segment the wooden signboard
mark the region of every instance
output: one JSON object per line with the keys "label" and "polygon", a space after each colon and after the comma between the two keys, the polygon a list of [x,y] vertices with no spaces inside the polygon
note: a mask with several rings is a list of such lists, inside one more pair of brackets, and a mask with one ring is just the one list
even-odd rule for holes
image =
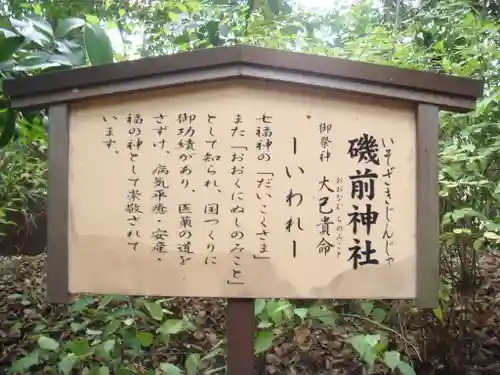
{"label": "wooden signboard", "polygon": [[[229,341],[230,372],[246,375],[251,369],[251,342],[253,335],[253,298],[338,298],[349,299],[416,298],[422,307],[435,307],[438,288],[439,213],[437,172],[438,108],[461,111],[473,109],[483,83],[472,80],[309,55],[244,46],[206,50],[21,79],[4,85],[15,107],[48,106],[50,115],[48,290],[50,301],[61,302],[78,293],[168,296],[220,297],[247,301],[230,305],[229,325],[234,324],[234,338]],[[230,347],[232,340],[238,340],[246,349]]]}
{"label": "wooden signboard", "polygon": [[222,84],[207,84],[84,101],[71,105],[69,137],[69,293],[112,293],[135,295],[272,298],[416,298],[416,169],[415,116],[412,106],[367,98],[359,98],[250,82],[229,82]]}

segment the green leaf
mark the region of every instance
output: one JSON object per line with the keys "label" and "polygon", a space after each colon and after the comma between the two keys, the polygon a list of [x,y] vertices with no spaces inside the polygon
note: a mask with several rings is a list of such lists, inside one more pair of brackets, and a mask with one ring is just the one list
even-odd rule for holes
{"label": "green leaf", "polygon": [[154,339],[154,335],[152,333],[148,332],[138,332],[136,335],[137,338],[143,347],[150,347]]}
{"label": "green leaf", "polygon": [[168,12],[168,18],[174,23],[175,23],[179,22],[180,18],[178,14],[173,12]]}
{"label": "green leaf", "polygon": [[373,353],[377,355],[387,350],[387,345],[384,343],[378,343],[372,347],[372,349]]}
{"label": "green leaf", "polygon": [[104,366],[93,365],[90,369],[87,375],[110,375],[110,371],[108,367]]}
{"label": "green leaf", "polygon": [[39,364],[40,362],[39,354],[37,350],[35,350],[29,354],[15,361],[9,369],[11,373],[18,373],[25,374],[32,367]]}
{"label": "green leaf", "polygon": [[10,17],[11,18],[6,18],[2,19],[0,16],[0,25],[3,27],[16,29],[21,29],[30,28],[30,23],[25,20],[17,19]]}
{"label": "green leaf", "polygon": [[61,39],[67,36],[70,32],[74,30],[82,27],[85,25],[85,21],[79,18],[74,17],[70,17],[63,20],[58,23],[55,33],[55,37],[58,39]]}
{"label": "green leaf", "polygon": [[55,37],[54,36],[53,30],[51,24],[46,21],[45,19],[38,15],[32,15],[26,18],[31,22],[34,27],[45,34],[51,38]]}
{"label": "green leaf", "polygon": [[125,319],[123,323],[127,326],[131,326],[135,322],[134,318],[128,318],[126,319]]}
{"label": "green leaf", "polygon": [[46,350],[56,352],[59,348],[59,343],[55,340],[49,337],[42,335],[37,339],[38,344],[41,348]]}
{"label": "green leaf", "polygon": [[186,328],[185,322],[181,319],[168,319],[158,328],[157,332],[170,335],[172,334],[176,334],[185,330]]}
{"label": "green leaf", "polygon": [[178,9],[183,13],[188,13],[189,11],[185,4],[184,4],[181,2],[176,2],[176,4],[175,4]]}
{"label": "green leaf", "polygon": [[303,320],[305,319],[308,313],[308,309],[306,308],[295,308],[294,310],[294,314],[298,316]]}
{"label": "green leaf", "polygon": [[98,336],[104,333],[100,330],[98,330],[87,328],[86,330],[86,334],[89,335],[94,336]]}
{"label": "green leaf", "polygon": [[376,356],[374,352],[370,350],[366,352],[362,359],[368,366],[368,372],[371,373],[372,373],[374,366],[376,358]]}
{"label": "green leaf", "polygon": [[29,41],[43,48],[48,48],[52,42],[53,41],[43,33],[38,31],[34,28],[29,28],[27,29],[22,31],[22,35],[25,37],[26,41]]}
{"label": "green leaf", "polygon": [[402,361],[400,361],[397,366],[400,371],[402,374],[403,375],[416,375],[416,373],[412,366],[406,362]]}
{"label": "green leaf", "polygon": [[79,323],[73,322],[71,322],[70,325],[70,327],[73,332],[77,332],[82,329],[86,327],[86,324]]}
{"label": "green leaf", "polygon": [[257,328],[262,329],[266,329],[272,327],[272,322],[268,321],[267,318],[258,323]]}
{"label": "green leaf", "polygon": [[400,353],[397,351],[388,351],[384,353],[384,363],[393,371],[395,370],[400,361]]}
{"label": "green leaf", "polygon": [[76,355],[79,356],[84,356],[90,353],[91,352],[91,348],[88,341],[86,340],[76,340],[71,343],[71,352]]}
{"label": "green leaf", "polygon": [[35,70],[46,70],[52,68],[56,68],[60,67],[60,63],[38,63],[40,64],[26,65],[18,65],[13,68],[13,71],[30,72],[31,72]]}
{"label": "green leaf", "polygon": [[451,223],[451,213],[447,212],[449,213],[445,213],[442,218],[441,222],[442,226],[444,226]]}
{"label": "green leaf", "polygon": [[62,358],[60,362],[58,364],[58,368],[60,372],[64,375],[69,375],[74,367],[78,360],[77,356],[71,353],[66,356]]}
{"label": "green leaf", "polygon": [[382,323],[385,319],[387,315],[386,311],[383,309],[379,308],[376,308],[372,311],[371,315],[373,319],[374,320],[379,323]]}
{"label": "green leaf", "polygon": [[485,242],[484,238],[480,238],[476,240],[475,240],[473,244],[473,248],[476,250],[478,250],[480,249],[484,246]]}
{"label": "green leaf", "polygon": [[[40,4],[34,4],[33,7],[34,12],[39,15],[43,13],[42,8]],[[25,4],[21,5],[22,6]]]}
{"label": "green leaf", "polygon": [[99,310],[104,308],[105,307],[111,302],[114,300],[114,296],[112,295],[105,295],[100,301],[98,307]]}
{"label": "green leaf", "polygon": [[85,16],[86,22],[90,23],[88,24],[98,25],[100,22],[99,18],[97,16],[90,14],[86,14]]}
{"label": "green leaf", "polygon": [[374,335],[358,335],[354,336],[349,340],[353,347],[358,353],[363,361],[368,365],[368,372],[371,372],[373,368],[375,362],[376,356],[374,349],[380,340],[380,334]]}
{"label": "green leaf", "polygon": [[348,339],[351,344],[357,353],[362,357],[364,353],[366,350],[366,344],[364,335],[356,335]]}
{"label": "green leaf", "polygon": [[110,375],[110,371],[108,367],[104,366],[99,366],[95,365],[91,367],[91,368],[87,375]]}
{"label": "green leaf", "polygon": [[258,333],[256,338],[254,342],[254,350],[255,354],[258,354],[267,350],[272,347],[274,338],[274,334],[272,332],[268,331],[262,331]]}
{"label": "green leaf", "polygon": [[361,303],[361,308],[364,313],[367,317],[369,317],[374,307],[374,303],[369,301],[367,301]]}
{"label": "green leaf", "polygon": [[192,353],[190,354],[189,354],[185,362],[185,364],[186,370],[188,375],[196,375],[198,371],[200,364],[200,355],[197,353]]}
{"label": "green leaf", "polygon": [[336,323],[337,317],[335,312],[329,310],[323,306],[322,307],[320,304],[316,304],[308,308],[308,312],[310,316],[333,328],[337,327],[336,326]]}
{"label": "green leaf", "polygon": [[69,306],[69,311],[74,313],[75,312],[79,312],[83,311],[90,305],[95,302],[95,299],[91,297],[81,297],[74,301],[70,307]]}
{"label": "green leaf", "polygon": [[164,373],[168,375],[181,375],[181,370],[176,366],[172,364],[164,362],[165,363],[160,363],[160,370]]}
{"label": "green leaf", "polygon": [[267,3],[271,11],[276,15],[280,12],[280,4],[279,0],[267,0]]}
{"label": "green leaf", "polygon": [[104,331],[104,335],[107,336],[111,335],[112,334],[117,331],[120,327],[121,323],[119,320],[113,320],[109,322]]}
{"label": "green leaf", "polygon": [[0,139],[0,149],[6,146],[10,141],[14,135],[15,133],[16,124],[17,112],[11,109],[7,110],[7,114],[4,122],[4,126],[1,132]]}
{"label": "green leaf", "polygon": [[23,43],[25,39],[23,36],[19,36],[15,35],[17,36],[5,38],[0,36],[0,62],[8,61],[12,56],[19,48]]}
{"label": "green leaf", "polygon": [[207,32],[207,38],[211,45],[216,46],[220,45],[219,32],[219,21],[215,21],[211,20],[206,24],[205,28]]}
{"label": "green leaf", "polygon": [[114,340],[106,340],[103,344],[103,346],[104,350],[108,353],[112,351],[114,349],[116,341]]}
{"label": "green leaf", "polygon": [[372,353],[372,349],[380,340],[380,334],[371,335],[367,335],[359,334],[361,335],[356,335],[350,338],[349,341],[355,350],[357,351],[361,358],[365,358],[368,352]]}
{"label": "green leaf", "polygon": [[[483,235],[485,238],[494,240],[498,240],[500,238],[499,235],[493,232],[485,232]],[[1,147],[1,143],[0,141],[0,145]]]}
{"label": "green leaf", "polygon": [[253,12],[255,8],[256,2],[256,0],[247,0],[247,3],[248,9],[246,17],[248,18]]}
{"label": "green leaf", "polygon": [[19,36],[18,34],[11,30],[2,27],[1,28],[2,24],[0,19],[0,37],[3,37],[7,38]]}
{"label": "green leaf", "polygon": [[487,222],[489,223],[484,223],[485,228],[489,231],[500,231],[500,224],[495,223],[491,222]]}
{"label": "green leaf", "polygon": [[145,305],[152,318],[158,321],[161,321],[163,317],[163,310],[161,305],[157,302],[145,302]]}
{"label": "green leaf", "polygon": [[266,300],[262,299],[256,299],[254,303],[254,311],[255,315],[257,315],[261,314],[264,310],[266,306]]}
{"label": "green leaf", "polygon": [[436,318],[442,322],[443,322],[444,317],[443,316],[443,309],[442,311],[441,307],[437,307],[432,310]]}
{"label": "green leaf", "polygon": [[276,325],[280,325],[282,323],[283,319],[283,313],[280,307],[279,301],[274,300],[270,300],[267,304],[266,310],[269,317]]}
{"label": "green leaf", "polygon": [[219,33],[222,37],[227,38],[231,30],[227,24],[220,24],[219,31]]}
{"label": "green leaf", "polygon": [[85,48],[88,57],[92,65],[108,64],[113,62],[113,49],[109,38],[106,32],[103,28],[98,25],[94,24],[86,24],[84,30],[84,36]]}
{"label": "green leaf", "polygon": [[287,300],[280,300],[278,303],[278,310],[283,312],[284,317],[289,320],[291,320],[293,318],[294,314],[294,306]]}
{"label": "green leaf", "polygon": [[136,372],[126,368],[119,368],[116,373],[116,375],[140,375],[140,374]]}
{"label": "green leaf", "polygon": [[456,221],[464,218],[480,216],[478,212],[473,209],[469,207],[465,207],[467,208],[463,208],[453,211],[451,215],[453,220]]}
{"label": "green leaf", "polygon": [[365,339],[365,340],[370,347],[372,347],[376,345],[380,340],[381,339],[381,335],[379,334],[366,334],[368,335],[364,335]]}

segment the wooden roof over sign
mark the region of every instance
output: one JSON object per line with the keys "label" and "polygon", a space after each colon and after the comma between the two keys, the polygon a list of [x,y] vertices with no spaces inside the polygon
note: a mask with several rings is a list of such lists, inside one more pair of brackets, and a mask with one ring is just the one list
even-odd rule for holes
{"label": "wooden roof over sign", "polygon": [[[43,74],[4,81],[4,93],[12,99],[14,108],[45,105],[76,100],[93,96],[104,95],[149,88],[156,88],[205,81],[231,78],[246,77],[294,83],[313,86],[435,104],[444,109],[459,111],[474,109],[476,99],[483,95],[483,81],[411,69],[406,69],[304,53],[284,51],[245,45],[232,46],[203,49],[164,56]],[[94,94],[88,90],[104,86],[108,87]],[[134,81],[144,81],[143,85],[129,86]],[[412,95],[403,92],[412,91]]]}

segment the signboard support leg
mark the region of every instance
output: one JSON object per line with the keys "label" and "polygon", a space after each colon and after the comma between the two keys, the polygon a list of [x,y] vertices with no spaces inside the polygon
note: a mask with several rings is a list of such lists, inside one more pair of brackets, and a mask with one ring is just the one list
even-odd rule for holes
{"label": "signboard support leg", "polygon": [[254,311],[254,299],[245,299],[235,298],[233,299],[228,299],[227,322],[227,357],[228,375],[254,375],[255,362],[254,351],[255,318]]}

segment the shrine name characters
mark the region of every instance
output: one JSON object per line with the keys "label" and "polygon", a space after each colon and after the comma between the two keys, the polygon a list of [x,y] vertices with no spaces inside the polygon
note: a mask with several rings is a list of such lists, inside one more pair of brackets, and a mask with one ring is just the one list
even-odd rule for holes
{"label": "shrine name characters", "polygon": [[[277,169],[266,170],[266,164],[272,159],[273,133],[273,116],[264,113],[246,122],[241,114],[235,114],[230,132],[231,141],[231,155],[224,155],[219,148],[215,125],[218,121],[216,114],[207,114],[204,121],[193,113],[181,113],[174,116],[177,130],[176,145],[167,143],[172,136],[165,136],[171,126],[164,124],[170,116],[161,114],[146,121],[140,113],[129,113],[124,120],[128,127],[126,148],[129,154],[130,170],[128,180],[130,184],[125,207],[127,214],[128,230],[126,234],[129,246],[135,251],[149,242],[140,240],[142,234],[137,226],[147,206],[155,218],[157,225],[148,235],[152,240],[151,251],[159,254],[172,252],[171,246],[175,243],[175,252],[179,254],[181,266],[187,264],[195,254],[191,240],[193,233],[192,216],[194,207],[189,203],[178,203],[175,210],[179,221],[179,227],[175,236],[167,231],[164,218],[174,206],[168,200],[170,185],[169,177],[175,168],[179,168],[180,183],[182,188],[197,191],[190,178],[194,171],[189,162],[200,156],[205,167],[203,187],[221,193],[226,189],[230,193],[232,205],[229,209],[233,222],[229,236],[232,244],[229,251],[233,259],[232,275],[227,280],[228,284],[244,284],[244,274],[241,264],[241,254],[244,250],[243,239],[246,235],[240,223],[245,212],[245,194],[241,187],[240,179],[244,175],[249,146],[245,139],[247,132],[253,129],[257,140],[254,146],[256,162],[262,165],[255,181],[255,194],[260,206],[259,231],[253,234],[259,239],[259,247],[253,254],[253,259],[270,259],[272,255],[268,243],[268,237],[272,231],[267,215],[274,198],[270,193]],[[394,141],[390,138],[380,140],[384,152],[385,166],[381,166],[379,141],[372,135],[364,133],[358,137],[347,141],[347,155],[361,166],[350,175],[336,177],[332,182],[327,175],[317,182],[319,191],[318,204],[319,222],[315,223],[320,239],[316,246],[318,253],[327,255],[335,249],[337,258],[341,259],[346,225],[352,229],[352,245],[348,247],[349,254],[344,259],[351,263],[354,270],[361,266],[379,265],[379,253],[371,237],[373,227],[383,221],[384,226],[383,239],[386,260],[389,264],[394,261],[389,249],[393,245],[390,214],[394,209],[391,204],[391,175],[396,171],[390,160]],[[291,137],[290,156],[296,159],[295,167],[285,164],[283,172],[291,184],[284,199],[290,210],[288,217],[283,224],[285,231],[291,235],[291,256],[295,258],[300,245],[294,235],[305,230],[300,215],[294,215],[294,209],[303,205],[304,195],[293,187],[293,178],[302,178],[308,173],[300,164],[300,145],[297,137]],[[136,161],[144,144],[141,133],[148,130],[156,133],[156,138],[151,146],[166,155],[176,155],[178,160],[177,167],[169,167],[160,163],[153,168],[150,181],[144,181],[138,177]],[[203,210],[206,233],[205,264],[217,264],[217,244],[215,232],[221,211],[219,203],[211,202],[204,205]],[[331,140],[333,127],[330,123],[322,122],[318,126],[319,164],[332,162]],[[116,116],[103,117],[106,127],[104,145],[115,153],[120,151],[116,145],[115,130],[123,127],[123,122]],[[377,193],[377,181],[382,178],[384,185],[385,215],[381,215],[371,204]],[[224,173],[221,164],[223,160],[229,163],[229,173],[232,178],[232,186],[221,186],[216,178],[218,173]],[[200,154],[194,136],[201,129],[206,132]],[[345,181],[350,181],[350,203],[346,202]],[[147,203],[143,196],[145,190],[153,191]],[[343,218],[344,207],[349,204],[353,209]]]}
{"label": "shrine name characters", "polygon": [[[364,169],[356,169],[355,174],[348,176],[351,182],[351,199],[358,202],[352,204],[352,211],[347,214],[353,237],[353,245],[348,248],[351,254],[349,258],[355,271],[359,266],[374,265],[379,265],[378,252],[371,238],[372,228],[379,223],[380,213],[374,209],[371,203],[377,194],[376,183],[380,176],[377,170],[381,170],[379,154],[380,149],[377,138],[364,132],[360,137],[348,140],[348,149],[347,154],[360,165],[370,165]],[[385,180],[386,189],[385,210],[386,208],[384,236],[386,259],[390,266],[394,259],[389,252],[389,247],[394,243],[388,240],[395,234],[389,234],[389,226],[390,220],[389,211],[394,209],[390,207],[390,183],[388,182],[395,171],[395,167],[390,162],[391,149],[385,146],[388,140],[382,139],[381,141],[385,150],[386,164],[387,168],[382,171],[382,176]],[[361,227],[365,229],[365,239],[360,241]],[[394,144],[393,138],[389,138],[390,143]]]}

